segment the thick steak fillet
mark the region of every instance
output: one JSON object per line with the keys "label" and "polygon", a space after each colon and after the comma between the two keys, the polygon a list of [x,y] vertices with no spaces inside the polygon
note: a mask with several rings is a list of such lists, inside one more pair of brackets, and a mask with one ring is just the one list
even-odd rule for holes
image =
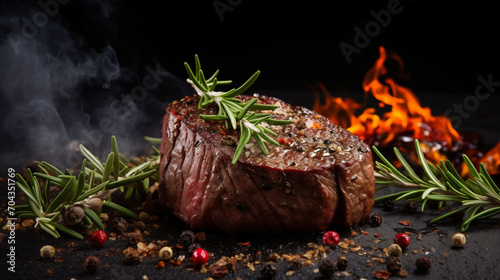
{"label": "thick steak fillet", "polygon": [[229,234],[244,233],[279,233],[324,231],[334,225],[338,227],[351,227],[369,218],[374,201],[374,182],[373,161],[370,149],[362,140],[329,120],[306,108],[290,105],[278,99],[260,96],[259,103],[274,104],[281,106],[272,113],[274,119],[291,119],[295,123],[284,126],[270,126],[277,134],[281,147],[267,144],[269,155],[264,155],[253,140],[249,143],[236,164],[231,164],[232,159],[239,136],[239,130],[227,130],[223,121],[209,122],[200,119],[199,114],[217,114],[218,109],[215,103],[198,110],[198,96],[193,96],[171,103],[166,109],[162,133],[159,198],[161,203],[194,229],[205,230],[218,230]]}

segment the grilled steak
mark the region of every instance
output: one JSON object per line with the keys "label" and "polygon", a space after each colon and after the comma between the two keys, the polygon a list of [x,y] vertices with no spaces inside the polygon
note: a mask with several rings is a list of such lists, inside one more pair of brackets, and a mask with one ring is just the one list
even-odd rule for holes
{"label": "grilled steak", "polygon": [[[273,119],[291,119],[295,123],[284,126],[270,126],[277,134],[281,146],[268,145],[269,155],[264,155],[253,140],[249,143],[236,164],[231,162],[239,136],[239,130],[226,129],[223,121],[203,121],[198,114],[217,114],[217,106],[212,104],[198,110],[198,96],[193,96],[171,103],[166,109],[162,132],[159,199],[174,214],[194,229],[219,231],[230,234],[243,233],[268,233],[317,232],[326,230],[332,226],[341,227],[351,227],[368,218],[374,203],[374,178],[372,154],[369,147],[360,139],[323,116],[303,107],[293,106],[275,98],[259,96],[259,103],[275,104],[281,107],[273,111]],[[245,100],[251,97],[243,96]]]}

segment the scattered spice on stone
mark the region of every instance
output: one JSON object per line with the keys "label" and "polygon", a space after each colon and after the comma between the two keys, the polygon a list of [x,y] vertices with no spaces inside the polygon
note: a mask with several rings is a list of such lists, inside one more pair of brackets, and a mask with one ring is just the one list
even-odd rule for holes
{"label": "scattered spice on stone", "polygon": [[149,221],[151,219],[150,215],[146,212],[142,211],[144,212],[140,212],[138,216],[141,221]]}
{"label": "scattered spice on stone", "polygon": [[401,256],[402,252],[402,248],[397,244],[391,244],[388,248],[387,253],[389,257],[397,257]]}
{"label": "scattered spice on stone", "polygon": [[189,246],[195,242],[196,237],[194,233],[190,230],[185,230],[181,233],[180,240],[181,238],[181,243],[185,246]]}
{"label": "scattered spice on stone", "polygon": [[94,256],[90,256],[86,258],[84,262],[85,269],[90,272],[94,272],[98,270],[100,266],[100,260],[98,257]]}
{"label": "scattered spice on stone", "polygon": [[343,271],[347,270],[348,262],[348,260],[344,257],[342,256],[338,258],[337,263],[337,268],[339,271]]}
{"label": "scattered spice on stone", "polygon": [[135,221],[134,224],[134,228],[140,230],[144,230],[146,229],[146,225],[145,225],[144,221]]}
{"label": "scattered spice on stone", "polygon": [[109,219],[109,215],[106,213],[100,213],[98,216],[102,222],[107,222]]}
{"label": "scattered spice on stone", "polygon": [[333,275],[336,270],[336,266],[337,266],[336,262],[330,259],[324,259],[321,263],[319,267],[319,271],[321,275],[325,278],[329,278],[333,276]]}
{"label": "scattered spice on stone", "polygon": [[378,214],[373,214],[372,216],[371,214],[370,220],[371,224],[373,227],[377,227],[381,225],[382,223],[382,216]]}
{"label": "scattered spice on stone", "polygon": [[193,253],[196,249],[201,248],[201,245],[198,243],[192,243],[188,248],[188,252],[191,253]]}
{"label": "scattered spice on stone", "polygon": [[156,269],[162,269],[166,266],[165,265],[164,261],[159,261],[155,266]]}
{"label": "scattered spice on stone", "polygon": [[394,244],[396,244],[398,245],[404,250],[409,246],[410,242],[410,236],[406,233],[399,233],[395,235],[394,240]]}
{"label": "scattered spice on stone", "polygon": [[394,208],[394,200],[390,199],[388,199],[383,201],[383,209],[386,211],[392,211]]}
{"label": "scattered spice on stone", "polygon": [[387,279],[389,278],[391,274],[387,271],[374,271],[374,274],[377,279]]}
{"label": "scattered spice on stone", "polygon": [[263,279],[273,279],[276,275],[277,266],[273,263],[266,263],[261,270],[261,275]]}
{"label": "scattered spice on stone", "polygon": [[404,206],[403,209],[407,212],[412,213],[416,213],[417,209],[417,205],[416,203],[411,201],[407,201]]}
{"label": "scattered spice on stone", "polygon": [[424,257],[419,257],[416,261],[416,265],[418,273],[419,272],[424,272],[422,273],[428,272],[432,265],[430,260],[428,257],[422,256]]}
{"label": "scattered spice on stone", "polygon": [[402,263],[400,259],[396,257],[390,257],[388,261],[387,262],[387,271],[392,275],[399,275],[400,271],[401,271]]}
{"label": "scattered spice on stone", "polygon": [[411,222],[410,220],[402,220],[404,221],[399,221],[398,223],[405,226],[409,226]]}
{"label": "scattered spice on stone", "polygon": [[170,260],[173,256],[173,251],[171,247],[165,246],[166,247],[162,247],[159,252],[159,256],[160,260]]}
{"label": "scattered spice on stone", "polygon": [[141,234],[137,232],[133,232],[133,233],[128,234],[128,238],[129,244],[134,245],[139,243],[143,241],[143,238]]}
{"label": "scattered spice on stone", "polygon": [[91,234],[90,241],[92,245],[98,247],[102,247],[108,239],[107,233],[102,230],[98,230],[96,231],[95,231]]}
{"label": "scattered spice on stone", "polygon": [[268,258],[269,261],[275,262],[280,258],[279,254],[275,253],[271,253]]}
{"label": "scattered spice on stone", "polygon": [[466,238],[464,234],[460,233],[456,233],[452,238],[452,240],[453,246],[458,247],[462,247],[464,246],[466,242]]}
{"label": "scattered spice on stone", "polygon": [[130,247],[126,249],[123,252],[125,259],[125,263],[131,265],[136,264],[140,262],[140,257],[138,251],[135,249]]}
{"label": "scattered spice on stone", "polygon": [[115,217],[113,221],[113,228],[116,232],[121,234],[122,233],[127,231],[128,226],[128,222],[122,217]]}
{"label": "scattered spice on stone", "polygon": [[192,260],[195,265],[200,266],[206,264],[209,260],[209,255],[207,251],[205,249],[201,248],[197,248],[192,254]]}
{"label": "scattered spice on stone", "polygon": [[229,270],[227,265],[215,263],[209,267],[209,270],[212,276],[216,278],[221,278],[228,274]]}
{"label": "scattered spice on stone", "polygon": [[54,257],[55,253],[55,248],[53,246],[49,245],[44,245],[40,250],[40,254],[42,258],[49,259]]}

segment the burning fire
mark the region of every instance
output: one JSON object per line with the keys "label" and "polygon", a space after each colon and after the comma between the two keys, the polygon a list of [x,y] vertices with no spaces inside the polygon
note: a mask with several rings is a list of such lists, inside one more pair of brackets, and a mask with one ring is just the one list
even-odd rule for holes
{"label": "burning fire", "polygon": [[[424,153],[429,160],[436,163],[447,158],[446,152],[456,152],[461,148],[471,149],[462,143],[463,137],[453,128],[449,119],[443,116],[433,116],[429,107],[422,107],[414,92],[410,89],[397,84],[393,78],[387,77],[388,71],[384,63],[389,59],[396,61],[401,69],[403,69],[402,59],[396,54],[388,54],[384,48],[380,47],[380,55],[372,68],[367,71],[362,83],[365,96],[363,104],[351,98],[333,97],[322,83],[312,89],[316,96],[313,109],[317,112],[329,117],[333,121],[342,126],[371,145],[373,144],[381,148],[397,146],[403,148],[400,143],[413,143],[413,139],[419,139]],[[497,170],[500,162],[500,144],[495,148],[496,152],[492,150],[488,155],[487,162],[493,165]],[[376,113],[376,108],[367,108],[366,104],[369,97],[375,98],[379,103],[379,107],[387,111],[380,115]],[[482,154],[475,150],[472,158],[481,158]],[[355,114],[360,109],[364,111],[359,115]],[[324,102],[319,101],[324,98]]]}
{"label": "burning fire", "polygon": [[484,155],[479,162],[483,163],[487,171],[491,174],[500,174],[500,142],[498,142],[496,146],[491,150]]}

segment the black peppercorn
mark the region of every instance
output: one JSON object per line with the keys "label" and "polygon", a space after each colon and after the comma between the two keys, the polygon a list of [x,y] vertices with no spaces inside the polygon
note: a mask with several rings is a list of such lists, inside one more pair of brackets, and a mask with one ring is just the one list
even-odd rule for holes
{"label": "black peppercorn", "polygon": [[324,278],[330,278],[334,273],[336,269],[336,265],[337,265],[335,261],[329,259],[324,259],[319,267],[319,270],[321,274]]}
{"label": "black peppercorn", "polygon": [[374,227],[378,227],[379,226],[382,224],[382,216],[378,214],[373,214],[370,218],[371,225]]}
{"label": "black peppercorn", "polygon": [[422,272],[427,272],[431,267],[431,262],[429,258],[427,257],[419,257],[416,261],[416,263],[417,271]]}
{"label": "black peppercorn", "polygon": [[263,279],[273,279],[276,275],[276,265],[272,263],[268,263],[264,265],[264,266],[261,270],[261,275]]}
{"label": "black peppercorn", "polygon": [[94,256],[90,256],[86,258],[84,262],[84,265],[87,271],[92,272],[94,272],[98,270],[100,266],[100,260],[98,257]]}
{"label": "black peppercorn", "polygon": [[193,253],[196,249],[201,248],[201,245],[198,243],[192,243],[188,248],[188,252],[191,253]]}
{"label": "black peppercorn", "polygon": [[402,263],[400,259],[396,257],[390,257],[388,261],[387,262],[387,271],[392,275],[399,275],[400,271],[401,271]]}
{"label": "black peppercorn", "polygon": [[340,271],[344,271],[346,270],[348,265],[348,261],[347,259],[343,257],[339,257],[339,259],[337,261],[337,269]]}
{"label": "black peppercorn", "polygon": [[383,209],[386,211],[392,211],[394,207],[394,200],[390,199],[389,199],[383,201]]}
{"label": "black peppercorn", "polygon": [[180,237],[181,241],[181,243],[185,246],[189,246],[195,242],[196,236],[191,230],[186,230],[182,232]]}
{"label": "black peppercorn", "polygon": [[417,204],[415,202],[407,201],[404,206],[403,209],[408,212],[411,213],[415,213],[417,210]]}

